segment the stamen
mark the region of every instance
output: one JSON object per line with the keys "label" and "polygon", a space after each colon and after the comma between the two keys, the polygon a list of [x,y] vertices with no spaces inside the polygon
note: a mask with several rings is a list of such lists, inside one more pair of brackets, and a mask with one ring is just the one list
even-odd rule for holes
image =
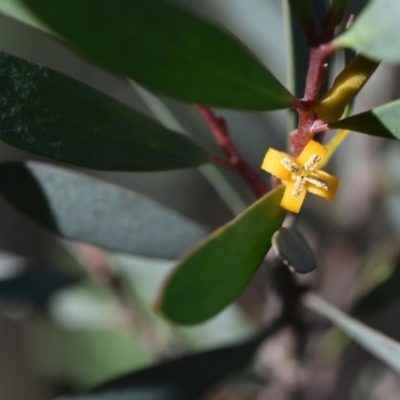
{"label": "stamen", "polygon": [[296,176],[294,187],[292,195],[297,198],[297,196],[298,198],[303,190],[304,190],[305,186],[305,177],[300,176]]}
{"label": "stamen", "polygon": [[317,154],[313,154],[304,164],[304,170],[307,171],[311,171],[315,169],[321,160],[321,157]]}
{"label": "stamen", "polygon": [[305,181],[315,186],[324,190],[324,191],[328,191],[329,190],[329,186],[328,182],[327,182],[321,178],[316,174],[311,174],[313,175],[305,176],[304,179]]}
{"label": "stamen", "polygon": [[286,158],[282,158],[280,162],[284,167],[284,168],[293,173],[297,173],[300,171],[300,167],[297,163],[290,159],[285,157]]}

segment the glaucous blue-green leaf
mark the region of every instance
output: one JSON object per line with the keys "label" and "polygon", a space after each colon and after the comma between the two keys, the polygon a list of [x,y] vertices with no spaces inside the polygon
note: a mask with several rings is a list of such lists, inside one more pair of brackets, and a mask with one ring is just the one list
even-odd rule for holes
{"label": "glaucous blue-green leaf", "polygon": [[348,129],[354,131],[356,131],[370,135],[390,139],[400,139],[400,121],[399,117],[400,113],[400,100],[394,101],[378,107],[372,110],[349,117],[330,124],[330,128],[335,129]]}
{"label": "glaucous blue-green leaf", "polygon": [[365,349],[390,367],[399,374],[400,372],[400,344],[392,339],[373,329],[351,317],[328,303],[316,295],[307,295],[304,299],[304,305],[319,314],[323,316],[329,320],[348,335],[357,343]]}
{"label": "glaucous blue-green leaf", "polygon": [[317,261],[314,253],[300,232],[294,227],[287,228],[280,228],[273,236],[272,241],[274,248],[284,264],[294,272],[305,274],[314,270],[317,266]]}
{"label": "glaucous blue-green leaf", "polygon": [[240,369],[252,356],[262,341],[275,332],[278,326],[274,326],[254,338],[241,344],[225,347],[181,358],[128,374],[108,382],[88,393],[67,396],[62,398],[61,400],[154,400],[181,400],[198,399],[224,378],[231,372]]}
{"label": "glaucous blue-green leaf", "polygon": [[55,33],[50,31],[48,27],[44,24],[36,17],[32,13],[23,2],[22,0],[0,0],[0,13],[26,24],[50,34],[55,35]]}
{"label": "glaucous blue-green leaf", "polygon": [[211,160],[211,155],[184,136],[164,128],[160,125],[103,94],[71,78],[52,70],[5,53],[0,53],[0,140],[10,145],[35,154],[82,167],[106,170],[137,171],[164,170],[197,166]]}
{"label": "glaucous blue-green leaf", "polygon": [[223,226],[214,232],[185,257],[167,280],[157,303],[157,307],[168,319],[181,324],[194,324],[202,322],[214,316],[236,299],[246,287],[260,266],[271,245],[272,236],[281,226],[286,213],[279,205],[284,189],[280,187],[262,198],[229,223]]}
{"label": "glaucous blue-green leaf", "polygon": [[367,56],[373,59],[399,63],[400,61],[400,49],[398,45],[400,38],[400,2],[397,0],[370,0],[368,4],[359,16],[356,16],[355,22],[351,26],[335,40],[336,45],[343,47],[350,47]]}
{"label": "glaucous blue-green leaf", "polygon": [[0,193],[15,207],[34,220],[59,236],[69,239],[91,243],[112,250],[146,256],[165,258],[174,258],[204,236],[206,232],[204,228],[147,198],[125,189],[65,169],[35,162],[0,164]]}
{"label": "glaucous blue-green leaf", "polygon": [[52,0],[23,0],[40,19],[83,54],[100,66],[115,73],[127,75],[141,84],[151,89],[187,102],[205,104],[219,107],[258,110],[269,110],[293,107],[293,97],[265,67],[241,44],[231,35],[212,24],[177,6],[166,0]]}

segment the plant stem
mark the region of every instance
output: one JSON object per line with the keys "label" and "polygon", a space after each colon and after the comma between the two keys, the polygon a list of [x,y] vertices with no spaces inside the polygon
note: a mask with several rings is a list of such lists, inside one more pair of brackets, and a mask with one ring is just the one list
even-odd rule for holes
{"label": "plant stem", "polygon": [[107,259],[105,251],[94,246],[83,244],[76,245],[76,252],[82,265],[88,273],[100,282],[113,293],[119,305],[122,315],[131,328],[134,335],[138,338],[149,353],[158,358],[164,358],[165,351],[168,345],[157,327],[145,312],[140,302],[132,288],[128,289],[128,287],[122,278],[113,271]]}
{"label": "plant stem", "polygon": [[319,90],[326,76],[328,66],[326,60],[335,49],[334,42],[322,43],[310,49],[309,65],[306,80],[306,84],[304,96],[302,100],[303,108],[297,108],[299,118],[298,129],[291,134],[291,142],[292,152],[295,157],[299,155],[307,143],[313,138],[316,133],[326,130],[327,128],[326,124],[318,119],[314,111],[315,106],[318,98]]}
{"label": "plant stem", "polygon": [[[199,167],[199,170],[210,184],[223,200],[234,215],[236,215],[243,211],[247,206],[246,202],[239,194],[218,168],[213,164],[209,164]],[[160,99],[136,83],[129,79],[128,81],[132,87],[147,107],[158,120],[163,125],[168,128],[177,132],[187,135],[189,134],[173,113],[167,106],[164,100]],[[213,157],[213,161],[227,167],[226,162],[215,156]]]}
{"label": "plant stem", "polygon": [[212,111],[212,110],[204,106],[198,105],[196,107],[209,127],[212,134],[217,143],[227,156],[227,160],[222,165],[227,166],[237,171],[244,179],[258,197],[264,196],[268,191],[263,181],[259,178],[242,158],[240,154],[237,151],[230,137],[226,123],[224,119],[216,117]]}

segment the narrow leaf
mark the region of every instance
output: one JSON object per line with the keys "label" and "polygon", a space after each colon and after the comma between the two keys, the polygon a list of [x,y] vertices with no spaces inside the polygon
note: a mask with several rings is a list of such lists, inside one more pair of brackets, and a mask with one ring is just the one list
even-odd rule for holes
{"label": "narrow leaf", "polygon": [[36,17],[32,13],[23,2],[22,0],[0,0],[0,13],[19,21],[25,24],[53,35],[57,35],[48,28]]}
{"label": "narrow leaf", "polygon": [[330,128],[335,129],[346,129],[356,131],[370,135],[391,139],[400,139],[400,121],[399,117],[400,111],[400,100],[396,100],[369,111],[346,118],[330,124]]}
{"label": "narrow leaf", "polygon": [[10,145],[35,154],[82,167],[106,170],[137,171],[164,170],[197,166],[210,161],[211,155],[184,136],[166,129],[149,119],[101,93],[81,83],[55,71],[4,53],[0,53],[0,140]]}
{"label": "narrow leaf", "polygon": [[375,60],[382,60],[392,62],[400,62],[400,49],[398,45],[400,38],[400,2],[397,0],[371,0],[362,13],[358,16],[352,26],[335,40],[336,45],[343,47],[350,47]]}
{"label": "narrow leaf", "polygon": [[276,325],[250,340],[239,345],[229,346],[189,356],[161,364],[123,376],[105,384],[89,393],[79,395],[62,397],[62,400],[93,400],[97,399],[108,400],[126,400],[130,399],[141,400],[179,400],[198,399],[215,385],[229,373],[242,367],[252,356],[262,341],[274,334],[278,326]]}
{"label": "narrow leaf", "polygon": [[319,314],[325,317],[350,336],[355,341],[376,357],[392,368],[398,373],[400,373],[400,344],[377,331],[354,319],[326,302],[317,296],[313,295],[307,295],[304,299],[304,305]]}
{"label": "narrow leaf", "polygon": [[15,207],[54,233],[65,238],[91,243],[108,249],[146,256],[165,258],[174,258],[205,235],[205,229],[151,200],[125,189],[64,169],[34,162],[10,163],[0,165],[0,193]]}
{"label": "narrow leaf", "polygon": [[261,63],[241,44],[237,40],[214,25],[165,0],[84,0],[54,0],[50,2],[46,0],[23,0],[50,28],[66,39],[81,52],[100,66],[113,72],[126,75],[151,89],[187,102],[206,104],[220,107],[259,110],[269,110],[293,107],[293,97]]}
{"label": "narrow leaf", "polygon": [[261,264],[267,252],[271,246],[271,238],[275,231],[280,228],[286,213],[279,205],[284,190],[281,186],[258,201],[229,223],[220,228],[205,240],[180,263],[167,281],[157,304],[158,309],[169,319],[181,324],[194,324],[202,322],[214,316],[235,300],[246,287]]}

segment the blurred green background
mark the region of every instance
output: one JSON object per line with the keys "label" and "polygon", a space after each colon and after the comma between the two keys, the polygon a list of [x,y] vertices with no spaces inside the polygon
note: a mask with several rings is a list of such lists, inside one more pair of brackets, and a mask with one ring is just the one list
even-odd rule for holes
{"label": "blurred green background", "polygon": [[[107,255],[91,247],[62,243],[14,210],[8,203],[0,199],[0,278],[8,280],[24,268],[47,269],[80,279],[73,284],[49,273],[46,277],[43,291],[38,294],[28,285],[22,294],[8,293],[10,286],[0,286],[0,400],[51,399],[64,390],[84,389],[125,372],[194,350],[210,348],[249,337],[269,316],[262,269],[239,302],[208,323],[193,328],[180,328],[169,325],[151,311],[150,306],[164,278],[174,263],[168,260],[154,260],[114,254]],[[335,155],[330,167],[341,180],[339,196],[332,205],[309,197],[298,224],[318,256],[319,268],[311,274],[301,278],[332,303],[349,310],[357,299],[395,269],[399,261],[400,209],[400,144],[352,133]],[[204,123],[192,107],[167,99],[160,103],[128,82],[116,78],[82,60],[61,44],[32,29],[6,17],[0,17],[0,46],[1,50],[50,66],[107,93],[120,101],[153,117],[161,117],[162,124],[175,123],[205,146],[218,151]],[[357,346],[351,344],[343,353],[342,338],[333,333],[323,340],[327,325],[314,321],[311,325],[309,354],[303,361],[304,399],[397,399],[400,391],[400,379]],[[285,2],[262,0],[180,0],[184,4],[235,33],[262,61],[281,82],[287,85],[290,60]],[[208,180],[209,173],[192,169],[179,171],[148,173],[127,173],[85,172],[148,196],[194,220],[212,229],[230,220],[234,214]],[[289,112],[249,113],[218,110],[218,115],[226,118],[234,141],[243,156],[267,183],[269,178],[258,168],[268,147],[285,149],[289,128]],[[355,103],[354,111],[364,111],[399,96],[398,67],[382,64]],[[136,310],[133,314],[127,311],[104,284],[85,272],[96,267],[97,263],[106,263],[125,278],[131,289]],[[400,301],[394,301],[390,305],[366,314],[366,322],[395,339],[400,340]],[[261,351],[257,376],[291,380],[286,357],[268,358]],[[222,173],[240,194],[240,201],[222,189],[238,210],[256,200],[238,177],[228,172]],[[285,394],[272,385],[262,389],[252,387],[243,399],[284,399]],[[0,150],[1,162],[36,158],[1,143]],[[330,81],[340,69],[344,61],[338,57]],[[351,7],[356,13],[363,5],[362,1],[353,1]]]}

